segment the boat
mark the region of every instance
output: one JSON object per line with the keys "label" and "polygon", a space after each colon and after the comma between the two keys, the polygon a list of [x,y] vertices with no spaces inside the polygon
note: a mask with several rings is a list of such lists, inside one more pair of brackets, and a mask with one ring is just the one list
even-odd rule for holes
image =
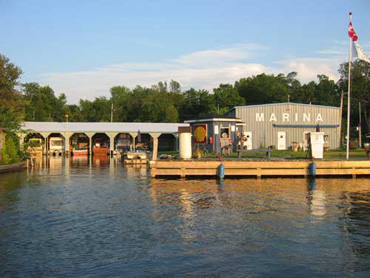
{"label": "boat", "polygon": [[49,140],[49,154],[51,154],[55,156],[64,154],[64,142],[63,138],[59,137],[50,137]]}
{"label": "boat", "polygon": [[108,154],[108,147],[104,144],[98,141],[98,143],[97,141],[93,147],[93,155],[103,155],[107,156]]}
{"label": "boat", "polygon": [[72,151],[72,155],[75,156],[87,156],[88,154],[88,150],[86,149],[73,149]]}
{"label": "boat", "polygon": [[147,164],[148,162],[148,156],[146,151],[140,150],[137,150],[133,151],[128,151],[123,154],[122,157],[124,164]]}

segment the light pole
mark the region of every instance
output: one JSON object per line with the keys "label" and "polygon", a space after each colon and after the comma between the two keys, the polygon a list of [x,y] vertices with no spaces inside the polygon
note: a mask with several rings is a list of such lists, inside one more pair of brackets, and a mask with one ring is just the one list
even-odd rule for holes
{"label": "light pole", "polygon": [[68,129],[68,119],[69,115],[67,114],[65,114],[66,121],[67,125],[67,131]]}

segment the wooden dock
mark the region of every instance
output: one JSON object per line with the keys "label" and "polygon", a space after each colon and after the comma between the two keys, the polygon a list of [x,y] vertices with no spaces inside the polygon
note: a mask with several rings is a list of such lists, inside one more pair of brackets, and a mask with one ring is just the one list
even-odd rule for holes
{"label": "wooden dock", "polygon": [[[272,177],[303,176],[303,177],[310,176],[311,172],[310,168],[311,160],[273,160],[269,161],[263,160],[224,160],[223,163],[225,167],[225,176],[254,176],[258,178],[265,176]],[[180,177],[195,176],[217,176],[217,171],[221,162],[216,160],[159,160],[155,161],[150,161],[151,177],[180,176]],[[370,176],[370,160],[316,160],[316,176],[344,176],[355,177],[358,175],[366,175]]]}

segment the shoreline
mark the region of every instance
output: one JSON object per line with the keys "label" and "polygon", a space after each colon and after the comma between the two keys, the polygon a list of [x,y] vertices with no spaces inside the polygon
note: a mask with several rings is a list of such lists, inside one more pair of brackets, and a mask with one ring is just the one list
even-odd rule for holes
{"label": "shoreline", "polygon": [[0,174],[3,173],[7,173],[12,172],[21,171],[27,168],[27,161],[25,160],[20,162],[7,165],[0,165]]}

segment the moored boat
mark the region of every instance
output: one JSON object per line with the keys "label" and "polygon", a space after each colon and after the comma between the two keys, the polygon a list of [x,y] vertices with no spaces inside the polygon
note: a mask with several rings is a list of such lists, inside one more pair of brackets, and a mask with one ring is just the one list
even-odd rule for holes
{"label": "moored boat", "polygon": [[146,152],[142,150],[137,150],[135,151],[128,151],[123,154],[122,157],[124,164],[147,164],[148,162],[148,157],[147,152]]}
{"label": "moored boat", "polygon": [[88,150],[86,149],[73,149],[72,151],[72,155],[75,156],[87,156],[88,154]]}

